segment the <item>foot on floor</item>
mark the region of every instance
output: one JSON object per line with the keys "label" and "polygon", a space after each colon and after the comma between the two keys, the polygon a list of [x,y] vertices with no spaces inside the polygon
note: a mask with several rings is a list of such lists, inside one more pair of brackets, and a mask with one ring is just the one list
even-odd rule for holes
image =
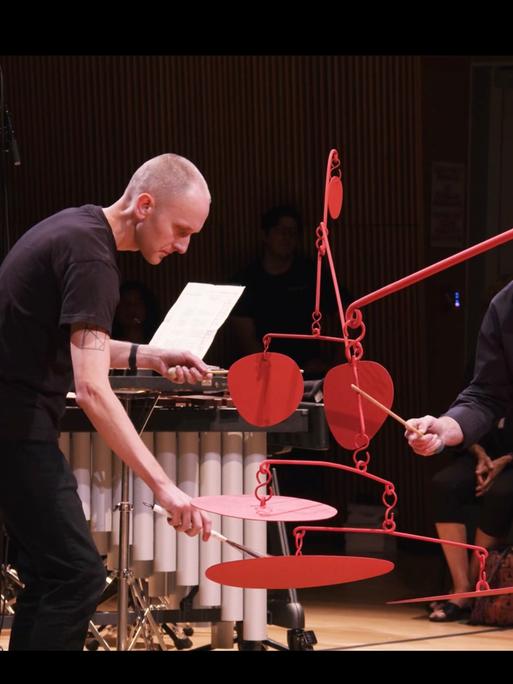
{"label": "foot on floor", "polygon": [[468,603],[461,606],[451,601],[445,601],[444,603],[435,607],[429,616],[429,620],[435,622],[445,622],[462,620],[469,617],[471,609]]}

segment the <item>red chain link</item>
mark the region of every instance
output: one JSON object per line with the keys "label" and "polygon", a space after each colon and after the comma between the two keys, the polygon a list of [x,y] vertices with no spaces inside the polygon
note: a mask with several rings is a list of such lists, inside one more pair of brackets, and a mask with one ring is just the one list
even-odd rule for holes
{"label": "red chain link", "polygon": [[340,179],[341,177],[341,164],[339,155],[337,150],[333,150],[333,154],[331,158],[331,176],[337,175]]}
{"label": "red chain link", "polygon": [[[398,498],[395,489],[394,484],[391,482],[385,485],[384,492],[382,498],[383,503],[386,509],[382,526],[383,529],[389,531],[394,531],[396,528],[396,524],[394,518],[394,514],[393,510],[397,503]],[[393,497],[390,503],[387,501],[387,497]]]}
{"label": "red chain link", "polygon": [[[351,318],[345,321],[344,330],[344,336],[348,338],[348,345],[346,346],[345,353],[347,361],[350,362],[354,359],[359,361],[363,356],[364,352],[362,343],[361,343],[366,333],[366,327],[363,321],[362,315],[360,310],[354,310],[352,313]],[[349,330],[356,330],[357,328],[361,328],[360,334],[353,338],[349,338]]]}
{"label": "red chain link", "polygon": [[316,310],[312,313],[312,320],[313,320],[311,328],[313,336],[319,336],[321,331],[321,329],[320,322],[322,318],[322,314],[320,311]]}
{"label": "red chain link", "polygon": [[[255,497],[259,500],[261,507],[265,506],[266,502],[271,499],[274,493],[270,483],[272,482],[272,475],[270,469],[270,465],[264,461],[260,466],[256,474],[256,478],[259,483],[255,489],[254,492]],[[262,495],[258,492],[262,487],[270,493]],[[266,477],[264,481],[262,481],[260,476]]]}
{"label": "red chain link", "polygon": [[297,530],[299,531],[294,530],[293,535],[294,533],[296,550],[295,556],[301,556],[302,554],[302,549],[304,537],[306,533],[306,530]]}
{"label": "red chain link", "polygon": [[315,243],[315,247],[319,254],[323,257],[326,252],[326,244],[325,244],[328,234],[328,230],[322,221],[316,229],[316,235],[317,237]]}
{"label": "red chain link", "polygon": [[481,552],[483,551],[475,550],[479,563],[479,579],[476,585],[476,591],[480,591],[490,589],[487,579],[486,575],[485,568],[486,559],[488,555],[487,551]]}
{"label": "red chain link", "polygon": [[[353,454],[353,461],[357,469],[363,472],[367,471],[368,464],[370,463],[370,453],[366,450],[368,446],[370,441],[368,435],[360,433],[359,432],[356,436],[355,440],[357,440],[361,437],[363,442],[361,447],[356,448]],[[363,451],[366,451],[365,458],[365,459],[358,458],[358,454]]]}

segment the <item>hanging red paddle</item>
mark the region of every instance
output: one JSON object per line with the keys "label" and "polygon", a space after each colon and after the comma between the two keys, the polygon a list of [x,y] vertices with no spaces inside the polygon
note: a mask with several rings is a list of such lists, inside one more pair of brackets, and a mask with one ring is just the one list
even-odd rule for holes
{"label": "hanging red paddle", "polygon": [[330,178],[328,186],[328,206],[330,217],[335,220],[340,215],[343,199],[343,186],[339,176],[334,176]]}
{"label": "hanging red paddle", "polygon": [[230,394],[233,401],[242,418],[252,425],[265,427],[279,423],[289,417],[296,409],[304,393],[304,385],[300,369],[290,357],[279,353],[269,352],[262,352],[246,356],[238,360],[230,367],[227,380]]}
{"label": "hanging red paddle", "polygon": [[380,408],[358,395],[351,387],[353,383],[370,394],[382,404],[388,408],[392,406],[394,393],[393,382],[389,373],[384,367],[373,361],[356,361],[357,377],[351,364],[347,363],[336,366],[327,373],[324,383],[324,398],[326,418],[331,431],[337,442],[346,449],[353,450],[361,446],[362,442],[359,406],[360,401],[365,423],[365,432],[369,439],[375,435],[387,418],[387,414]]}

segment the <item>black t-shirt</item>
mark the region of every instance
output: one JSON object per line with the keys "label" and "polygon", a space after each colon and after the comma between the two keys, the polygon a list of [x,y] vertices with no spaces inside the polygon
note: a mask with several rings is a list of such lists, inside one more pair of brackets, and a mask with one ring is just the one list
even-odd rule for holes
{"label": "black t-shirt", "polygon": [[[266,333],[280,333],[311,334],[312,316],[315,305],[316,281],[316,262],[298,255],[288,271],[282,274],[274,275],[267,272],[258,259],[229,280],[234,283],[247,286],[233,310],[233,316],[248,317],[254,319],[257,339],[261,340]],[[289,355],[302,367],[310,360],[320,355],[320,348],[317,342],[276,338],[271,341],[270,351],[283,353]],[[331,277],[323,272],[321,292],[321,312],[327,314],[336,311],[336,301]],[[348,291],[341,287],[341,296],[345,304],[349,297]]]}
{"label": "black t-shirt", "polygon": [[0,268],[0,439],[56,440],[58,433],[58,425],[65,409],[65,398],[71,384],[72,370],[70,347],[70,324],[81,322],[100,327],[110,332],[119,296],[119,272],[116,262],[116,246],[111,229],[101,208],[91,204],[58,212],[34,226],[21,237],[6,257]]}

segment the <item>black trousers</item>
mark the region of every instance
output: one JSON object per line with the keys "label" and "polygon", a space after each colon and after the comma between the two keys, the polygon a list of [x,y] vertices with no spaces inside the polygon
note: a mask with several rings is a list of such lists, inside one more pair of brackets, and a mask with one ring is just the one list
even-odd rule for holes
{"label": "black trousers", "polygon": [[475,497],[476,478],[475,474],[476,458],[469,452],[465,451],[454,455],[451,463],[435,475],[432,482],[433,488],[433,503],[434,521],[439,522],[453,522],[465,524],[466,520],[466,506],[475,502],[479,506],[478,527],[489,536],[500,538],[507,535],[513,521],[513,464],[508,464],[496,478],[488,491],[481,497]]}
{"label": "black trousers", "polygon": [[9,650],[79,650],[83,648],[89,621],[95,610],[105,587],[106,573],[88,527],[77,491],[77,482],[67,462],[56,443],[31,441],[19,442],[0,441],[0,508],[7,530],[15,549],[14,565],[25,587],[17,599]]}

